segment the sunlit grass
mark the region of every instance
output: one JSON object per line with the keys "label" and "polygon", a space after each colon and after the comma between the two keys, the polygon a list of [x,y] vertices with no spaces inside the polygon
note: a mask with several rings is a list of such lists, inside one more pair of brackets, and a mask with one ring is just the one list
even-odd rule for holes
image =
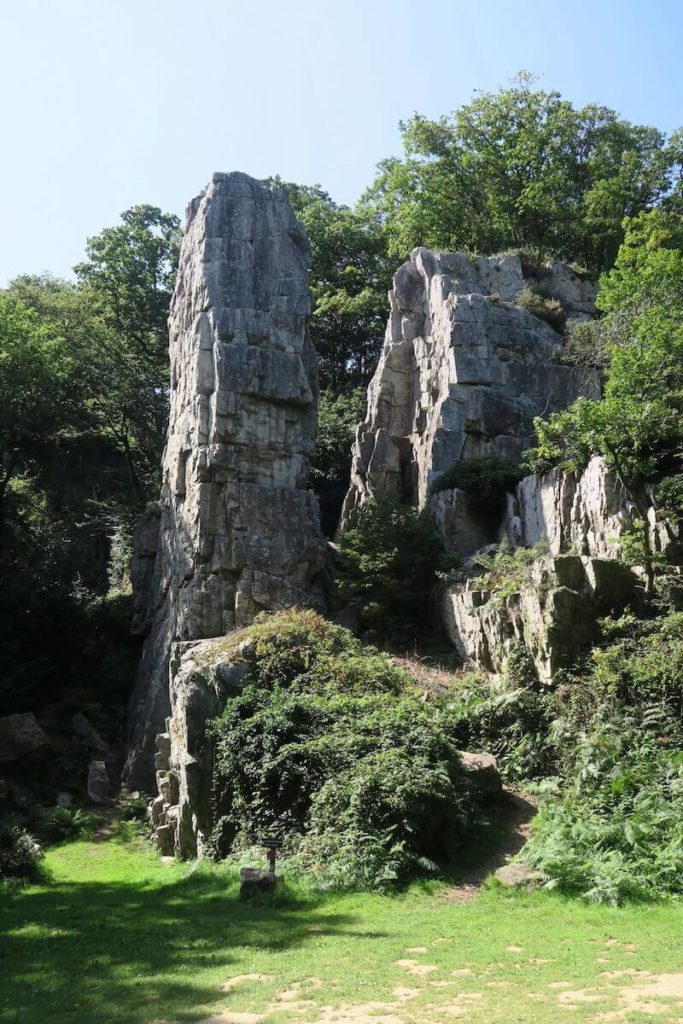
{"label": "sunlit grass", "polygon": [[[645,984],[635,971],[675,974],[683,969],[683,907],[670,905],[618,908],[594,907],[542,893],[510,894],[491,887],[469,904],[450,904],[437,884],[416,886],[396,897],[366,894],[322,896],[290,884],[274,903],[240,903],[235,869],[161,862],[142,841],[111,838],[104,842],[78,842],[52,850],[46,860],[53,880],[47,885],[29,887],[1,897],[0,1020],[30,1024],[152,1024],[196,1021],[224,1011],[262,1014],[263,1023],[328,1020],[331,1009],[352,1006],[372,1024],[386,1016],[411,1024],[462,1019],[475,1024],[594,1020],[600,1012],[618,1012],[622,1021],[652,1020],[652,1016],[627,1008],[620,988]],[[657,997],[658,1024],[678,1020],[683,1013],[675,998]],[[228,979],[244,975],[259,975],[224,991]],[[613,970],[630,972],[620,977],[602,977]]]}

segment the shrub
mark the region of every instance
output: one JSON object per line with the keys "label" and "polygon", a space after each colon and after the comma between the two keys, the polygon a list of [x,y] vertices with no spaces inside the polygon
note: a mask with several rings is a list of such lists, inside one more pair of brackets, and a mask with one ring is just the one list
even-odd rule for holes
{"label": "shrub", "polygon": [[515,302],[534,316],[545,321],[556,331],[562,332],[566,325],[567,317],[560,301],[556,298],[540,295],[537,290],[526,284]]}
{"label": "shrub", "polygon": [[90,836],[96,827],[96,820],[93,815],[82,809],[74,809],[58,806],[51,808],[42,808],[37,812],[35,828],[43,843],[55,843]]}
{"label": "shrub", "polygon": [[436,493],[451,489],[460,489],[466,494],[468,506],[473,513],[482,515],[494,521],[501,517],[505,507],[505,497],[507,492],[513,491],[520,478],[519,469],[510,460],[497,456],[486,456],[460,460],[442,473],[431,486],[431,492]]}
{"label": "shrub", "polygon": [[34,879],[40,876],[40,862],[43,857],[42,850],[34,838],[23,828],[17,825],[11,825],[0,822],[0,879]]}
{"label": "shrub", "polygon": [[121,820],[129,822],[134,822],[140,824],[146,824],[148,820],[149,802],[147,798],[139,794],[130,796],[121,803]]}
{"label": "shrub", "polygon": [[433,629],[432,592],[437,580],[437,573],[450,565],[442,543],[428,514],[407,506],[395,505],[384,501],[366,503],[356,510],[352,525],[341,535],[336,579],[339,595],[358,610],[362,630],[369,630],[379,638],[400,637],[404,642]]}
{"label": "shrub", "polygon": [[510,654],[504,675],[493,680],[474,672],[466,673],[457,684],[439,698],[440,723],[461,749],[490,752],[495,755],[502,775],[510,781],[528,780],[546,776],[557,771],[557,750],[550,731],[558,712],[555,694],[540,688],[531,658],[521,643]]}
{"label": "shrub", "polygon": [[519,547],[512,550],[506,543],[502,543],[494,553],[481,553],[475,556],[477,565],[484,570],[477,580],[478,589],[492,591],[494,595],[493,599],[495,603],[502,604],[510,597],[518,593],[531,582],[531,573],[534,562],[548,551],[547,542],[541,542],[532,548]]}
{"label": "shrub", "polygon": [[229,700],[212,728],[216,744],[213,791],[215,824],[208,847],[218,858],[250,846],[262,829],[284,828],[289,852],[324,884],[339,887],[384,887],[391,881],[405,879],[421,867],[451,858],[475,811],[454,744],[435,721],[431,709],[417,698],[407,677],[386,656],[363,646],[346,630],[333,625],[311,612],[286,612],[255,624],[236,636],[237,644],[248,638],[253,645],[254,670],[244,691]]}

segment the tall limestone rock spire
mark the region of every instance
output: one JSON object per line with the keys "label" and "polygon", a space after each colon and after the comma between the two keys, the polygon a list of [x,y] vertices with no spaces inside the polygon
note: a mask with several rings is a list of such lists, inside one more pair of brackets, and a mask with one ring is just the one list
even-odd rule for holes
{"label": "tall limestone rock spire", "polygon": [[306,332],[310,303],[307,281],[309,244],[281,189],[239,173],[215,174],[206,189],[190,203],[169,322],[171,369],[170,420],[164,456],[161,501],[147,512],[138,529],[133,573],[136,589],[137,629],[147,635],[138,683],[133,694],[127,779],[130,786],[143,786],[151,779],[154,738],[168,713],[168,660],[172,641],[216,637],[250,622],[260,610],[302,605],[322,607],[326,554],[316,499],[306,485],[315,436],[317,412],[316,356]]}

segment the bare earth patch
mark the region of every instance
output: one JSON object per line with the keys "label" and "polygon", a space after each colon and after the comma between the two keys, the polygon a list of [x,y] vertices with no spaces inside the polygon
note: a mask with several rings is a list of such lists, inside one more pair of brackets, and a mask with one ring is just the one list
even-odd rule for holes
{"label": "bare earth patch", "polygon": [[458,903],[470,902],[475,899],[484,881],[512,858],[519,853],[529,838],[533,818],[537,812],[537,808],[530,798],[523,795],[505,791],[506,801],[501,803],[499,814],[505,822],[505,838],[500,848],[494,853],[465,874],[458,885],[449,890],[445,895],[448,900]]}
{"label": "bare earth patch", "polygon": [[650,976],[645,983],[619,988],[619,996],[627,1011],[633,1011],[651,1014],[657,1014],[665,1012],[669,1007],[657,1000],[664,999],[674,1001],[676,1008],[683,1009],[683,973],[676,974],[664,974],[657,976]]}
{"label": "bare earth patch", "polygon": [[407,1001],[420,995],[422,990],[399,985],[394,987],[392,991],[393,996],[402,1003]]}
{"label": "bare earth patch", "polygon": [[323,1007],[321,1016],[315,1024],[404,1024],[403,1020],[391,1012],[396,1007],[392,1004],[370,1002],[365,1004],[347,1005],[339,1008],[331,1007]]}
{"label": "bare earth patch", "polygon": [[437,970],[439,969],[436,965],[422,964],[416,961],[407,959],[401,959],[394,962],[395,966],[399,966],[409,973],[415,975],[425,975]]}
{"label": "bare earth patch", "polygon": [[606,998],[606,994],[597,992],[592,989],[581,989],[577,990],[562,991],[558,997],[560,1003],[566,1008],[576,1007],[579,1003],[589,1003],[600,1002]]}
{"label": "bare earth patch", "polygon": [[226,1011],[201,1021],[200,1024],[259,1024],[264,1018],[265,1014],[259,1013]]}

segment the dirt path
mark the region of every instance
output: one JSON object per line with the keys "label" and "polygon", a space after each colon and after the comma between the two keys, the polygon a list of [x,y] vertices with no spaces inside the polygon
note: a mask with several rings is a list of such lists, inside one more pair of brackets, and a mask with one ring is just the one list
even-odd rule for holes
{"label": "dirt path", "polygon": [[504,797],[495,811],[503,825],[503,839],[498,848],[474,867],[465,873],[460,882],[446,893],[446,899],[461,903],[473,900],[486,879],[520,852],[529,837],[533,818],[537,812],[537,807],[529,796],[505,790]]}

